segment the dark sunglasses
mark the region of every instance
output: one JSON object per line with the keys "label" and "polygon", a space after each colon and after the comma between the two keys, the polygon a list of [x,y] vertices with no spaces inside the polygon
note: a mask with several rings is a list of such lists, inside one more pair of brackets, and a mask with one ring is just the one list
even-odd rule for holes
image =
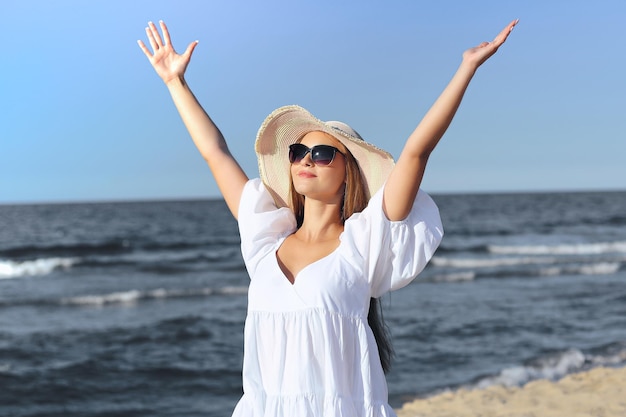
{"label": "dark sunglasses", "polygon": [[332,163],[337,153],[343,154],[340,150],[332,146],[326,145],[316,145],[310,148],[300,143],[296,143],[289,146],[289,159],[290,163],[299,163],[309,152],[312,153],[310,157],[314,164],[321,166],[327,166]]}

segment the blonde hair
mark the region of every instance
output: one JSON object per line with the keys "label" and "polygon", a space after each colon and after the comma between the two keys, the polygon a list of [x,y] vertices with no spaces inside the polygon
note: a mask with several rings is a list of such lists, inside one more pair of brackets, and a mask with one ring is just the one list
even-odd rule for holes
{"label": "blonde hair", "polygon": [[[370,196],[359,166],[358,162],[345,146],[338,140],[328,135],[336,143],[336,147],[343,153],[346,170],[346,181],[341,211],[341,220],[342,224],[355,213],[363,211],[367,206]],[[385,373],[390,370],[393,350],[388,329],[383,318],[382,306],[377,298],[371,298],[368,315],[368,323],[374,335],[377,345],[382,367]],[[304,205],[305,197],[297,192],[294,187],[293,180],[290,175],[290,188],[289,193],[290,207],[294,213],[298,229],[303,224],[304,216]],[[299,143],[302,138],[297,141]]]}

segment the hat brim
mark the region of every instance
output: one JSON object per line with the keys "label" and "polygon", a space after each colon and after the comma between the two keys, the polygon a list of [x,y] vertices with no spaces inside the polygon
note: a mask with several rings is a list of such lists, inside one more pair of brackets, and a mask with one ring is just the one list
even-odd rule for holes
{"label": "hat brim", "polygon": [[278,207],[289,207],[290,165],[288,158],[288,147],[299,140],[308,133],[314,131],[320,131],[330,135],[342,143],[350,152],[358,162],[363,180],[369,193],[368,198],[381,188],[394,166],[393,157],[387,152],[362,140],[359,135],[348,126],[337,122],[324,122],[318,119],[302,107],[294,105],[279,108],[270,114],[265,120],[258,131],[255,146],[261,179],[270,191]]}

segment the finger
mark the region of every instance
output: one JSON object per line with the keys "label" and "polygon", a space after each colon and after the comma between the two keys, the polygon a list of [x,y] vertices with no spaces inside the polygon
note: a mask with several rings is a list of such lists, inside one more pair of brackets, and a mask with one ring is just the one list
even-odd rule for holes
{"label": "finger", "polygon": [[156,41],[153,33],[149,26],[145,28],[146,34],[148,38],[150,44],[154,52],[156,52],[159,48],[159,47]]}
{"label": "finger", "polygon": [[153,56],[150,52],[146,46],[143,41],[139,40],[137,41],[139,46],[147,57],[150,59]]}
{"label": "finger", "polygon": [[171,45],[171,41],[168,29],[164,22],[161,20],[159,22],[163,35],[164,45]]}
{"label": "finger", "polygon": [[156,26],[153,22],[149,22],[149,26],[155,40],[156,44],[160,47],[162,47],[163,46],[163,42]]}
{"label": "finger", "polygon": [[519,21],[519,19],[516,19],[508,24],[496,37],[492,43],[494,43],[498,46],[505,42],[509,35],[513,29],[517,24]]}
{"label": "finger", "polygon": [[183,55],[189,60],[194,50],[198,43],[198,41],[197,40],[191,43],[190,43]]}

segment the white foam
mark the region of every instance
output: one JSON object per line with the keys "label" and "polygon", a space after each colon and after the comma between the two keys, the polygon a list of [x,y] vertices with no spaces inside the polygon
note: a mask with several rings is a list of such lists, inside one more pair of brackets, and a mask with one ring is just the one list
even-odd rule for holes
{"label": "white foam", "polygon": [[481,389],[494,385],[501,385],[509,387],[520,386],[530,381],[538,379],[545,379],[556,380],[561,378],[570,373],[581,370],[585,362],[585,356],[580,350],[574,349],[570,349],[560,354],[539,359],[536,364],[524,366],[517,366],[504,369],[497,375],[483,378],[470,387]]}
{"label": "white foam", "polygon": [[612,274],[618,271],[621,266],[621,262],[602,262],[590,264],[570,266],[572,265],[566,265],[559,267],[556,266],[547,268],[540,269],[538,274],[545,276],[555,276],[564,274],[583,275],[601,275]]}
{"label": "white foam", "polygon": [[514,255],[590,255],[612,253],[626,253],[626,242],[621,242],[604,242],[580,244],[543,245],[513,246],[508,246],[492,245],[488,246],[488,251],[495,254]]}
{"label": "white foam", "polygon": [[105,295],[93,295],[79,296],[68,298],[61,300],[61,304],[84,305],[94,305],[99,306],[112,303],[117,303],[128,304],[136,302],[141,297],[142,293],[136,290],[130,290],[132,291],[110,293]]}
{"label": "white foam", "polygon": [[168,295],[168,291],[164,289],[155,289],[157,290],[150,291],[150,295],[154,298],[166,298]]}
{"label": "white foam", "polygon": [[470,281],[474,280],[476,275],[474,272],[469,271],[467,272],[462,272],[446,274],[437,275],[432,278],[432,281],[439,282],[457,282]]}
{"label": "white foam", "polygon": [[580,267],[580,273],[587,275],[593,275],[612,274],[618,271],[622,263],[616,262],[602,262],[604,263],[599,263],[587,265]]}
{"label": "white foam", "polygon": [[492,258],[484,258],[480,259],[472,258],[451,258],[434,256],[431,261],[431,263],[436,266],[459,268],[484,268],[504,266],[510,266],[536,264],[552,264],[558,261],[554,258],[544,257],[522,257]]}
{"label": "white foam", "polygon": [[59,268],[68,269],[78,261],[76,258],[41,258],[43,259],[38,259],[20,262],[5,260],[0,260],[0,279],[7,279],[31,276],[46,275]]}
{"label": "white foam", "polygon": [[225,287],[221,288],[219,292],[222,294],[233,295],[243,295],[248,293],[248,287],[243,286],[239,287],[229,286],[231,287]]}
{"label": "white foam", "polygon": [[225,287],[217,289],[208,288],[188,289],[165,289],[161,288],[147,291],[132,290],[101,295],[88,295],[65,298],[61,300],[61,304],[70,305],[85,305],[100,306],[108,304],[133,304],[140,300],[205,296],[217,294],[226,295],[238,295],[247,293],[247,287]]}
{"label": "white foam", "polygon": [[596,355],[592,355],[587,358],[596,366],[608,366],[621,365],[626,362],[626,348],[615,353],[606,356]]}

